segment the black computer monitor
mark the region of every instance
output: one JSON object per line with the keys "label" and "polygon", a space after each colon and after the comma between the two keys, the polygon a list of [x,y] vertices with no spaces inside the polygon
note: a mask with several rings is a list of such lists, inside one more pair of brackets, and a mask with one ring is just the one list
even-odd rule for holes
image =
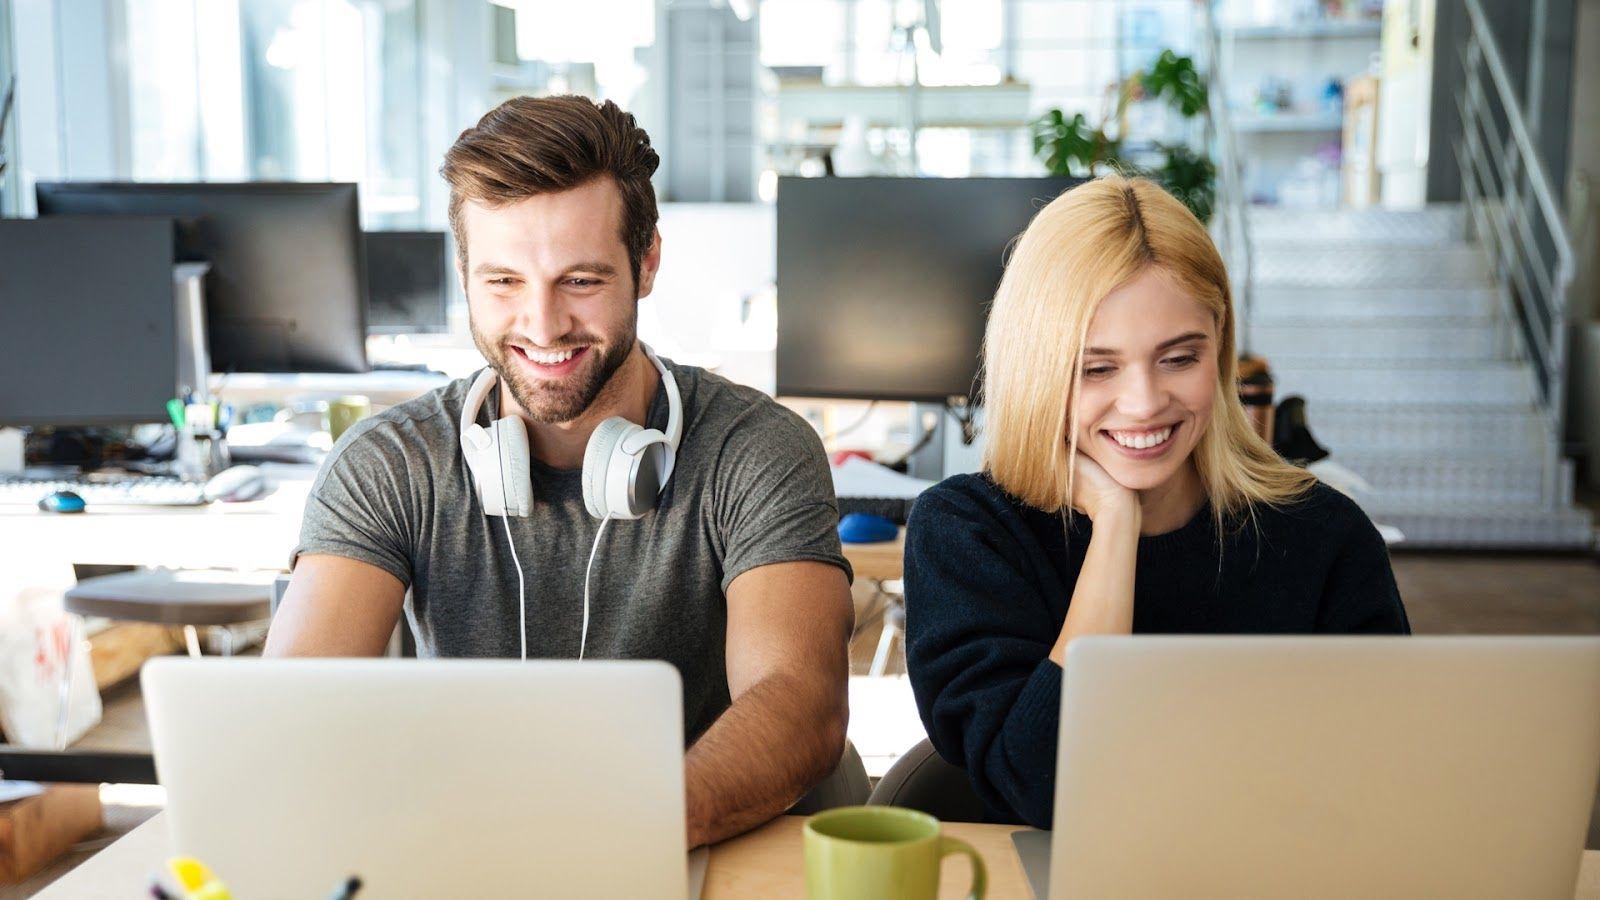
{"label": "black computer monitor", "polygon": [[445,232],[425,231],[381,231],[364,233],[367,283],[367,327],[370,334],[447,333],[448,329],[449,268]]}
{"label": "black computer monitor", "polygon": [[178,221],[178,260],[211,263],[205,282],[208,347],[214,372],[366,372],[365,290],[357,193],[355,184],[305,183],[144,183],[42,182],[36,186],[40,217],[68,214],[131,214],[171,216]]}
{"label": "black computer monitor", "polygon": [[174,230],[171,218],[78,217],[54,219],[0,219],[0,356],[6,372],[0,394],[0,424],[26,426],[80,426],[161,422],[167,418],[165,405],[178,387],[178,330],[173,271]]}
{"label": "black computer monitor", "polygon": [[940,402],[973,394],[988,306],[1002,276],[1005,250],[1042,206],[1078,181],[1070,178],[784,178],[779,179],[776,218],[777,343],[775,384],[780,395]]}

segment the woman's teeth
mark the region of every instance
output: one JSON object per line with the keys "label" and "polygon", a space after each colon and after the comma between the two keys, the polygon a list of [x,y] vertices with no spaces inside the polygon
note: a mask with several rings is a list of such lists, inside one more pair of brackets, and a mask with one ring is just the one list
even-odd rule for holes
{"label": "woman's teeth", "polygon": [[1122,446],[1132,449],[1145,449],[1160,445],[1168,440],[1174,430],[1171,425],[1159,431],[1153,432],[1130,432],[1108,431],[1114,440]]}

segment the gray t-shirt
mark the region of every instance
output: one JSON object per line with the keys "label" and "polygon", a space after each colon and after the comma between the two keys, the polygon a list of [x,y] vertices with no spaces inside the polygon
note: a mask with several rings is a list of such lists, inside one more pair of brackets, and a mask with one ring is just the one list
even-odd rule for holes
{"label": "gray t-shirt", "polygon": [[[588,514],[581,499],[581,470],[557,470],[533,461],[534,515],[507,519],[485,515],[459,447],[459,415],[472,378],[457,381],[356,424],[334,447],[311,489],[294,558],[302,554],[331,554],[367,562],[393,574],[411,589],[405,611],[423,657],[518,657],[518,580],[504,525],[508,521],[525,578],[528,658],[574,658],[579,651],[585,567],[600,522]],[[838,511],[823,447],[804,420],[759,392],[699,369],[667,363],[683,395],[684,429],[672,476],[655,509],[639,519],[609,522],[594,561],[586,658],[659,658],[675,665],[683,678],[686,739],[693,741],[730,703],[724,652],[727,616],[725,590],[735,577],[758,566],[801,559],[832,563],[851,575],[837,536]],[[665,432],[669,411],[664,389],[658,387],[646,423]],[[479,415],[479,424],[489,425],[492,400]]]}

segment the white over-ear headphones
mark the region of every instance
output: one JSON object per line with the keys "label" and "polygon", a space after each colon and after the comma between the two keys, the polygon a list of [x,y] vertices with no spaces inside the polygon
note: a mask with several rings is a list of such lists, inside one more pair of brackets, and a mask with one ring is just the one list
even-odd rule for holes
{"label": "white over-ear headphones", "polygon": [[[681,396],[673,376],[649,347],[640,342],[640,347],[659,372],[667,394],[669,414],[666,433],[642,427],[621,417],[610,417],[597,426],[586,445],[582,473],[582,491],[586,509],[597,518],[637,519],[652,508],[670,478],[682,432]],[[485,369],[471,386],[464,403],[461,420],[461,446],[485,512],[490,515],[526,517],[533,511],[529,443],[525,426],[516,414],[492,422],[492,430],[476,424],[477,416],[499,379],[493,369]]]}
{"label": "white over-ear headphones", "polygon": [[[578,659],[582,659],[586,649],[590,604],[590,580],[594,559],[607,524],[612,518],[637,519],[652,508],[671,475],[682,432],[682,400],[673,375],[647,345],[639,341],[639,345],[660,374],[668,397],[669,414],[666,432],[644,428],[621,417],[610,417],[598,425],[586,445],[582,473],[582,492],[587,511],[601,521],[585,570],[583,618]],[[531,457],[526,428],[518,415],[501,417],[492,423],[492,431],[475,423],[479,412],[499,380],[493,369],[485,369],[469,388],[461,418],[461,445],[478,495],[487,515],[501,516],[519,580],[519,621],[521,636],[521,659],[527,659],[527,627],[524,577],[509,526],[509,516],[530,516],[532,509]]]}

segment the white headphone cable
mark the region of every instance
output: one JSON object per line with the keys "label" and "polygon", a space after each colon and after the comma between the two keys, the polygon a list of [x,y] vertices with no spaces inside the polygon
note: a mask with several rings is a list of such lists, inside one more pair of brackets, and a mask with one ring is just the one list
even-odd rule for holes
{"label": "white headphone cable", "polygon": [[[525,597],[525,586],[523,573],[509,526],[509,507],[504,478],[504,457],[498,459],[498,467],[502,492],[502,520],[518,577],[519,593],[519,609],[520,659],[526,661],[527,651]],[[496,418],[495,422],[496,434],[496,452],[498,457],[502,448],[500,419]]]}
{"label": "white headphone cable", "polygon": [[519,592],[520,657],[524,662],[527,658],[527,645],[524,577],[509,527],[509,516],[503,516],[502,519],[518,576]]}
{"label": "white headphone cable", "polygon": [[604,531],[611,518],[608,514],[600,523],[586,568],[585,574],[583,616],[578,659],[583,660],[585,653],[590,614],[590,585],[593,563]]}

